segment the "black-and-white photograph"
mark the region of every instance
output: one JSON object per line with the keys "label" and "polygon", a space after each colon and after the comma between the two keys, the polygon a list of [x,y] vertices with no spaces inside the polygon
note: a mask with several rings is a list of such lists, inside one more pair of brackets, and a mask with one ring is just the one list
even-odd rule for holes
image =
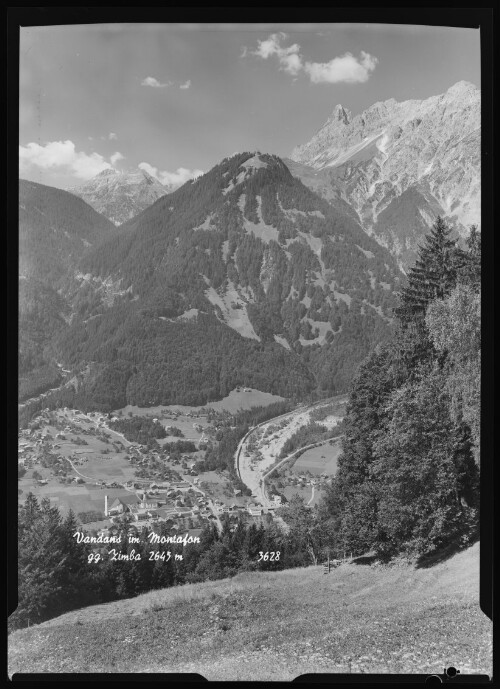
{"label": "black-and-white photograph", "polygon": [[211,681],[289,681],[306,674],[422,674],[441,679],[464,675],[492,676],[492,622],[480,607],[481,355],[481,28],[416,24],[308,23],[253,24],[119,23],[113,23],[21,26],[19,30],[19,160],[17,606],[9,617],[9,677],[23,673],[193,673]]}

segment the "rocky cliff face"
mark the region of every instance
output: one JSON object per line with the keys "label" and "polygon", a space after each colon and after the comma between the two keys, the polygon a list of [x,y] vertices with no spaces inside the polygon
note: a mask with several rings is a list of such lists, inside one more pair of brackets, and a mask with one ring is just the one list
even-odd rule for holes
{"label": "rocky cliff face", "polygon": [[112,221],[116,225],[120,225],[144,210],[160,198],[172,190],[162,185],[159,181],[144,170],[140,169],[128,172],[120,172],[111,168],[103,171],[83,185],[67,190],[83,199],[96,210]]}
{"label": "rocky cliff face", "polygon": [[447,218],[460,234],[465,234],[470,224],[480,224],[480,89],[462,80],[443,94],[420,101],[412,100],[399,103],[392,99],[374,105],[355,117],[341,105],[337,105],[331,116],[309,142],[294,149],[290,158],[298,165],[290,164],[291,172],[331,202],[343,200],[355,210],[364,229],[395,254],[403,266],[413,262],[416,247],[421,237],[438,214]]}

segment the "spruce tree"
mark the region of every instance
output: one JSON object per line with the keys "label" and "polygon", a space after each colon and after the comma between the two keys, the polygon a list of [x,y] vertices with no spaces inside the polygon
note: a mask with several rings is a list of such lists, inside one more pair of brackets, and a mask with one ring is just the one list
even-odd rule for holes
{"label": "spruce tree", "polygon": [[447,226],[444,220],[438,216],[431,230],[430,234],[426,236],[424,245],[419,248],[419,255],[415,264],[408,273],[408,285],[403,288],[400,299],[400,306],[395,310],[395,314],[403,324],[423,320],[427,306],[432,300],[445,298],[455,285],[457,269],[456,260],[456,240],[450,239],[451,230]]}

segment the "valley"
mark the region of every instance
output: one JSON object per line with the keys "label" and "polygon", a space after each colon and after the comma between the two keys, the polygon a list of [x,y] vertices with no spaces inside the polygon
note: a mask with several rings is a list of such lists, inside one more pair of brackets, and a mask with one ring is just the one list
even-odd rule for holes
{"label": "valley", "polygon": [[233,23],[156,21],[130,23],[61,13],[50,23],[51,8],[18,9],[8,14],[18,75],[9,81],[14,101],[19,97],[18,197],[8,195],[7,249],[18,228],[18,320],[17,515],[5,560],[18,566],[8,588],[8,673],[11,680],[107,674],[112,679],[198,673],[206,681],[265,681],[354,680],[354,675],[407,673],[409,681],[490,679],[492,647],[488,512],[489,462],[482,445],[484,387],[481,318],[482,264],[492,251],[482,252],[482,206],[488,206],[489,183],[481,196],[481,175],[490,173],[490,101],[487,56],[491,34],[488,9],[477,9],[478,21],[429,24],[398,24],[388,9],[376,24],[342,23],[332,7],[332,22]]}
{"label": "valley", "polygon": [[[308,408],[301,405],[292,412],[262,423],[248,432],[240,442],[236,455],[237,471],[242,481],[250,488],[258,503],[269,509],[273,510],[281,504],[282,498],[277,491],[272,499],[267,492],[267,480],[271,475],[278,476],[278,469],[291,459],[304,448],[309,448],[316,444],[303,442],[293,453],[282,455],[286,443],[301,429],[308,426],[312,420],[311,416],[326,410],[327,415],[322,419],[321,424],[326,431],[336,427],[343,417],[342,409],[346,402],[346,397],[333,399],[336,409],[336,414],[331,413],[333,405],[329,399]],[[289,488],[288,494],[293,493],[294,487],[303,488],[307,486],[320,488],[321,484],[325,484],[336,472],[322,472],[322,476],[308,478],[303,474],[295,474],[299,467],[306,466],[303,470],[309,472],[307,459],[304,455],[295,471],[287,471],[286,478],[284,472],[280,472],[285,479],[281,489]],[[331,447],[327,445],[322,450],[327,455],[331,454]],[[292,462],[290,466],[292,470],[298,462]],[[309,461],[314,460],[314,455],[309,455]],[[318,442],[327,443],[331,441],[324,440]]]}
{"label": "valley", "polygon": [[[331,400],[316,404],[309,409],[301,405],[295,410],[260,424],[244,436],[233,458],[237,476],[253,496],[244,496],[227,470],[209,470],[204,465],[205,450],[209,444],[216,444],[221,422],[238,412],[278,402],[282,399],[252,389],[234,389],[224,400],[204,407],[164,407],[148,408],[128,407],[106,414],[85,412],[68,408],[54,410],[44,409],[19,435],[19,499],[22,503],[29,492],[40,498],[46,498],[66,516],[71,509],[89,531],[104,534],[124,520],[139,522],[150,529],[167,522],[169,528],[198,530],[212,520],[222,529],[221,515],[226,514],[232,519],[244,518],[259,523],[264,516],[273,513],[295,486],[298,492],[316,490],[316,500],[320,498],[321,488],[334,473],[327,471],[316,478],[303,475],[288,479],[281,485],[282,499],[276,489],[273,500],[268,495],[266,482],[280,450],[296,431],[310,423],[312,414],[333,409]],[[118,429],[133,422],[139,427],[146,422],[148,428],[162,428],[155,440],[131,441],[129,432],[122,433]],[[328,415],[322,422],[326,428],[333,428],[342,416]],[[333,401],[339,414],[345,403],[343,399]],[[327,444],[322,451],[329,453]]]}

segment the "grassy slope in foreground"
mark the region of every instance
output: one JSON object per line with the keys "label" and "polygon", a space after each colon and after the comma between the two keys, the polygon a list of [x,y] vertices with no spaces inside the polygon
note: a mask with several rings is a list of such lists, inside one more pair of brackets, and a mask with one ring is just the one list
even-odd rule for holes
{"label": "grassy slope in foreground", "polygon": [[210,680],[288,680],[305,672],[437,673],[452,665],[463,673],[491,673],[491,624],[478,607],[479,544],[429,569],[346,564],[324,576],[321,566],[266,573],[242,573],[235,578],[156,591],[135,598],[71,612],[40,625],[11,634],[8,672],[198,672]]}

